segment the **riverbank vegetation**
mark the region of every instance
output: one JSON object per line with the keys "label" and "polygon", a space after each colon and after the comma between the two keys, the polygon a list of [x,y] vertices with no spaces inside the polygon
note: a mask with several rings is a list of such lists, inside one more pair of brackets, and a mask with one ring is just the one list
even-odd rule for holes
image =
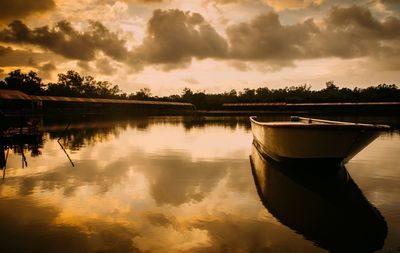
{"label": "riverbank vegetation", "polygon": [[153,96],[149,88],[144,88],[134,93],[128,94],[122,91],[118,86],[106,81],[99,81],[91,76],[82,76],[78,72],[70,70],[65,73],[58,74],[58,82],[50,83],[45,84],[36,72],[23,73],[21,70],[13,70],[4,79],[0,81],[0,89],[8,89],[19,90],[31,95],[40,95],[78,97],[106,98],[127,99],[184,102],[188,102],[194,104],[197,109],[211,110],[220,109],[224,103],[275,103],[279,102],[294,103],[348,102],[400,102],[400,90],[398,86],[394,84],[382,84],[365,88],[341,88],[335,85],[333,81],[326,82],[326,88],[319,90],[312,90],[310,85],[304,85],[294,86],[277,89],[271,89],[267,87],[261,87],[256,89],[246,88],[241,91],[232,90],[223,93],[213,94],[202,91],[194,91],[188,88],[184,88],[181,94],[177,94],[163,97]]}

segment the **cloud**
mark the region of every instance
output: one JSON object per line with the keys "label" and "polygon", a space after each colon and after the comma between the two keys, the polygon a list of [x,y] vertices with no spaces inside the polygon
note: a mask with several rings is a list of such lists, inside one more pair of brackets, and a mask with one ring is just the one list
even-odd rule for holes
{"label": "cloud", "polygon": [[170,216],[172,217],[167,217],[165,214],[161,213],[148,213],[146,216],[146,217],[150,224],[157,226],[167,227],[172,225],[172,226],[176,224],[177,222],[175,218],[176,217]]}
{"label": "cloud", "polygon": [[[394,57],[399,56],[400,44],[400,20],[394,16],[389,16],[382,20],[375,18],[367,7],[353,6],[346,8],[332,7],[322,24],[317,25],[312,18],[292,25],[282,25],[277,14],[273,12],[259,16],[250,21],[231,26],[227,28],[228,41],[230,45],[228,57],[232,59],[250,61],[259,61],[268,66],[279,68],[292,65],[295,60],[335,57],[347,59],[365,57],[387,64],[387,62],[383,62],[384,56],[392,56],[394,64],[396,61]],[[398,66],[398,63],[390,66]]]}
{"label": "cloud", "polygon": [[307,58],[312,56],[312,52],[307,46],[308,41],[312,40],[320,31],[311,18],[301,23],[285,26],[280,23],[278,14],[271,12],[270,13],[258,16],[248,23],[242,23],[228,27],[227,34],[230,45],[229,57],[233,59],[252,60],[273,60],[278,63],[289,61],[298,58]]}
{"label": "cloud", "polygon": [[271,7],[276,11],[291,10],[303,9],[314,6],[318,6],[322,4],[325,0],[256,0],[258,1],[250,0],[202,0],[206,3],[212,3],[224,5],[225,4],[243,4],[247,3],[256,2],[267,5]]}
{"label": "cloud", "polygon": [[228,65],[239,71],[240,71],[244,72],[250,70],[250,69],[249,65],[245,62],[237,60],[232,60],[228,62]]}
{"label": "cloud", "polygon": [[343,33],[354,33],[355,36],[365,39],[374,39],[381,40],[400,39],[400,21],[397,17],[389,16],[381,21],[372,16],[372,14],[369,9],[363,7],[357,6],[352,6],[348,8],[344,8],[334,7],[332,8],[327,19],[328,26],[328,30],[332,28]]}
{"label": "cloud", "polygon": [[[399,39],[400,29],[400,20],[392,15],[381,20],[373,16],[369,8],[358,6],[351,6],[347,8],[332,7],[329,13],[322,21],[317,23],[311,18],[289,25],[282,24],[278,14],[274,12],[260,15],[247,22],[231,25],[226,28],[226,38],[222,37],[200,14],[185,12],[177,10],[156,10],[148,23],[147,35],[142,44],[132,51],[130,58],[130,64],[140,70],[144,65],[160,65],[167,69],[187,67],[193,58],[201,59],[210,58],[221,60],[228,60],[233,66],[247,71],[247,63],[255,62],[264,66],[262,69],[269,71],[274,71],[286,66],[294,66],[296,60],[313,59],[335,57],[346,59],[365,57],[380,61],[385,57],[393,53],[397,54],[399,46],[395,43]],[[393,59],[390,63],[395,63],[397,59]],[[400,64],[389,64],[393,67]]]}
{"label": "cloud", "polygon": [[318,6],[322,4],[324,0],[264,0],[265,3],[273,8],[278,11],[284,10],[287,9],[302,9],[307,8],[311,6]]}
{"label": "cloud", "polygon": [[159,3],[165,1],[163,0],[136,0],[133,2],[146,3]]}
{"label": "cloud", "polygon": [[96,61],[96,67],[99,73],[105,75],[111,75],[113,74],[118,70],[110,64],[110,60],[106,58],[103,58]]}
{"label": "cloud", "polygon": [[38,67],[39,73],[37,74],[43,78],[48,78],[52,77],[53,72],[56,70],[57,70],[57,68],[54,63],[50,62],[46,62],[39,66]]}
{"label": "cloud", "polygon": [[[333,7],[325,21],[327,26],[319,38],[319,45],[315,47],[321,51],[321,55],[326,57],[333,56],[343,58],[350,58],[367,57],[386,65],[384,57],[395,58],[399,59],[400,43],[400,20],[394,16],[389,16],[382,20],[379,20],[372,16],[371,12],[366,8],[358,6],[352,6],[348,8]],[[397,59],[397,64],[392,66],[399,65]]]}
{"label": "cloud", "polygon": [[89,26],[86,31],[82,32],[77,30],[67,21],[60,21],[52,28],[45,26],[32,29],[22,22],[17,20],[12,22],[7,28],[0,31],[0,41],[10,43],[36,45],[68,58],[88,61],[94,59],[98,51],[102,52],[106,55],[117,60],[122,60],[126,55],[127,51],[124,40],[118,38],[118,34],[110,31],[99,22],[94,21],[90,21]]}
{"label": "cloud", "polygon": [[56,69],[56,67],[53,63],[49,62],[46,63],[40,66],[40,70],[45,71],[52,71]]}
{"label": "cloud", "polygon": [[190,77],[186,77],[188,78],[182,78],[181,80],[186,83],[190,85],[195,85],[200,83],[199,81],[194,78]]}
{"label": "cloud", "polygon": [[248,0],[204,0],[204,3],[209,4],[207,3],[223,4],[241,3],[248,2]]}
{"label": "cloud", "polygon": [[9,21],[13,19],[26,17],[34,13],[38,13],[48,11],[54,8],[55,4],[53,0],[37,0],[33,1],[19,0],[0,0],[0,22]]}
{"label": "cloud", "polygon": [[145,64],[161,64],[170,65],[174,68],[180,66],[187,66],[193,57],[198,59],[211,58],[223,58],[227,51],[227,44],[224,38],[216,32],[214,28],[208,23],[205,20],[200,14],[187,12],[175,9],[169,10],[155,10],[147,26],[147,34],[141,45],[136,48],[132,53],[131,58],[132,65]]}
{"label": "cloud", "polygon": [[53,57],[51,54],[47,53],[41,53],[33,52],[29,50],[13,49],[14,48],[8,46],[6,47],[0,45],[0,67],[8,67],[6,66],[18,67],[27,66],[36,67],[38,63],[45,61],[49,60],[48,59]]}
{"label": "cloud", "polygon": [[138,3],[149,4],[160,3],[170,1],[168,0],[123,0],[124,2],[133,3]]}
{"label": "cloud", "polygon": [[[226,62],[232,66],[243,71],[247,71],[255,66],[262,71],[275,71],[285,67],[293,67],[298,60],[330,58],[334,57],[344,59],[364,58],[370,61],[375,61],[374,65],[380,65],[379,69],[399,70],[400,34],[400,18],[389,15],[383,18],[378,18],[366,7],[354,5],[349,7],[332,7],[325,17],[317,21],[310,18],[295,23],[285,24],[281,22],[279,14],[274,11],[257,16],[248,21],[230,25],[226,29],[224,34],[220,34],[201,14],[174,9],[164,10],[155,10],[148,22],[145,36],[139,44],[128,50],[122,33],[112,32],[101,23],[93,21],[83,31],[75,29],[68,21],[62,21],[51,27],[45,26],[31,29],[21,21],[14,21],[6,28],[0,31],[0,42],[21,45],[27,44],[41,47],[70,59],[76,59],[81,68],[88,69],[89,61],[95,60],[95,67],[104,74],[112,75],[117,69],[109,63],[108,58],[127,65],[133,71],[140,71],[147,66],[153,66],[166,70],[189,67],[193,59],[205,59],[209,58]],[[304,3],[315,4],[316,0]],[[289,1],[285,4],[293,3],[298,1]],[[3,55],[7,49],[2,47]],[[34,57],[32,62],[37,62]]]}
{"label": "cloud", "polygon": [[396,0],[378,0],[380,4],[381,3],[382,4],[388,9],[396,11],[400,11],[400,1]]}
{"label": "cloud", "polygon": [[81,70],[87,71],[91,71],[92,69],[88,62],[86,61],[79,61],[78,60],[77,65]]}

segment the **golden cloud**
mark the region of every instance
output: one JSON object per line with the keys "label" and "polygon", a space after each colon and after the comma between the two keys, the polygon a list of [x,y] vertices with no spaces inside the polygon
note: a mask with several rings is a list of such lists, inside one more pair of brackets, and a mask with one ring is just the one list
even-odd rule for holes
{"label": "golden cloud", "polygon": [[273,8],[277,11],[281,11],[287,9],[303,9],[312,6],[318,6],[322,4],[324,0],[264,0],[265,3]]}

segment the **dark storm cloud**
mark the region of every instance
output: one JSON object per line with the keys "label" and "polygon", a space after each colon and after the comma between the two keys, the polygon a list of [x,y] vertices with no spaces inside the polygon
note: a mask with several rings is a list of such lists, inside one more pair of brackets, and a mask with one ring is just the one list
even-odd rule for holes
{"label": "dark storm cloud", "polygon": [[52,9],[56,6],[53,0],[37,0],[33,1],[19,0],[0,0],[0,22],[7,21],[18,18],[23,18],[33,13],[44,12]]}
{"label": "dark storm cloud", "polygon": [[[347,58],[369,57],[380,62],[386,56],[399,56],[400,43],[400,19],[390,16],[382,20],[375,18],[367,7],[353,6],[347,8],[333,7],[322,24],[318,25],[311,19],[291,25],[282,25],[277,14],[272,12],[268,14],[259,16],[250,21],[228,27],[227,34],[230,47],[228,57],[232,59],[239,59],[249,61],[261,61],[268,65],[284,66],[289,65],[295,60],[332,57]],[[396,63],[395,58],[390,62]],[[388,65],[387,61],[381,64]],[[390,66],[398,66],[398,63]]]}
{"label": "dark storm cloud", "polygon": [[285,26],[280,23],[278,14],[271,12],[270,13],[256,17],[251,22],[234,25],[228,27],[227,32],[228,39],[230,43],[230,52],[229,57],[233,59],[254,60],[289,60],[297,58],[305,58],[312,57],[313,52],[307,46],[308,42],[318,36],[319,30],[312,20],[310,19],[298,24]]}
{"label": "dark storm cloud", "polygon": [[385,8],[387,8],[394,11],[400,11],[400,1],[398,0],[380,0],[378,1],[387,7]]}
{"label": "dark storm cloud", "polygon": [[220,58],[225,56],[227,52],[227,44],[224,38],[216,32],[214,28],[198,13],[190,13],[175,9],[170,10],[155,10],[152,17],[149,21],[147,27],[147,35],[140,46],[135,49],[132,53],[132,59],[131,63],[134,65],[141,64],[170,64],[180,66],[189,64],[192,58],[204,59],[205,58]]}
{"label": "dark storm cloud", "polygon": [[[373,16],[369,8],[357,6],[351,6],[347,8],[332,7],[326,18],[322,22],[317,24],[313,19],[309,19],[289,25],[282,24],[277,13],[272,12],[258,16],[249,21],[229,26],[226,30],[226,39],[217,33],[204,19],[200,14],[184,12],[179,10],[156,10],[148,23],[147,35],[142,44],[131,52],[129,63],[138,70],[147,65],[160,64],[168,68],[179,68],[187,66],[193,58],[201,59],[208,58],[246,62],[258,62],[272,69],[278,69],[284,66],[293,66],[295,60],[313,59],[331,57],[346,58],[369,57],[379,61],[386,56],[398,51],[399,47],[396,42],[400,39],[400,20],[392,15],[381,20]],[[397,61],[394,59],[388,63]]]}
{"label": "dark storm cloud", "polygon": [[334,29],[334,31],[345,33],[352,34],[360,38],[367,39],[387,40],[394,39],[398,39],[400,36],[400,21],[397,17],[390,16],[381,21],[373,17],[373,16],[369,9],[358,6],[351,6],[353,7],[345,8],[333,7],[331,10],[327,19],[328,30]]}
{"label": "dark storm cloud", "polygon": [[36,45],[68,58],[79,60],[80,67],[88,65],[87,61],[96,60],[95,68],[104,74],[115,74],[115,67],[102,58],[98,58],[97,53],[101,52],[107,57],[126,64],[137,72],[149,65],[161,66],[165,70],[187,67],[193,59],[204,59],[209,58],[226,61],[243,70],[247,70],[252,62],[256,62],[265,69],[278,69],[285,66],[294,66],[296,60],[317,59],[332,57],[351,59],[363,57],[373,62],[378,68],[395,70],[399,69],[400,43],[400,19],[394,15],[379,19],[366,7],[353,5],[349,7],[332,7],[325,17],[317,22],[311,18],[292,24],[283,24],[275,11],[257,16],[248,21],[228,26],[225,31],[225,37],[220,34],[198,13],[185,12],[177,9],[163,10],[155,10],[147,25],[147,31],[141,43],[129,51],[119,33],[112,32],[99,22],[91,22],[87,30],[79,31],[66,21],[62,21],[51,27],[30,28],[20,21],[15,21],[0,32],[0,42]]}
{"label": "dark storm cloud", "polygon": [[400,21],[397,17],[389,16],[382,20],[373,17],[370,11],[366,8],[358,6],[354,6],[347,8],[342,8],[336,7],[332,8],[326,20],[326,27],[321,33],[318,44],[314,47],[321,51],[321,55],[326,57],[333,56],[343,58],[369,57],[381,62],[383,65],[382,56],[385,55],[399,57],[400,43]]}
{"label": "dark storm cloud", "polygon": [[118,60],[122,60],[125,56],[127,52],[124,40],[119,38],[117,34],[110,31],[99,22],[91,21],[89,26],[86,31],[82,32],[76,30],[68,21],[61,21],[51,28],[47,26],[31,29],[27,25],[20,21],[13,21],[8,27],[0,32],[0,41],[10,43],[36,45],[71,59],[86,60],[92,60],[96,57],[96,52],[101,51],[106,55]]}

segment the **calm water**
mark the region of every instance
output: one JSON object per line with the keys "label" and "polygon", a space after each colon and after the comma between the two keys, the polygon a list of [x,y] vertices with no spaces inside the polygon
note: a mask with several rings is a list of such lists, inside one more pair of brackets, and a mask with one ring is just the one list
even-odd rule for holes
{"label": "calm water", "polygon": [[[382,252],[400,252],[400,133],[395,131],[383,135],[355,157],[346,166],[347,170],[340,170],[330,177],[321,175],[319,180],[312,180],[315,174],[308,176],[283,169],[262,159],[252,145],[252,136],[246,118],[207,118],[199,120],[175,117],[156,117],[125,120],[105,120],[72,122],[71,127],[63,133],[66,124],[44,123],[44,134],[32,140],[13,140],[19,144],[9,150],[4,180],[0,181],[0,252],[311,252],[342,251],[366,252],[378,249]],[[251,167],[249,155],[254,159]],[[21,150],[26,158],[25,164]]]}

